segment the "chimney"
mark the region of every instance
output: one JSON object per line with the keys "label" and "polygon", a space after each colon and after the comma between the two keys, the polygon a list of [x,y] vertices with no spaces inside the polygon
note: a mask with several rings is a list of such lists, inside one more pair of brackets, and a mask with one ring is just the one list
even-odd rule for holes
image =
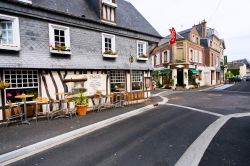
{"label": "chimney", "polygon": [[205,19],[201,22],[202,28],[202,38],[205,38],[206,36],[206,27],[207,29],[206,25],[207,23]]}

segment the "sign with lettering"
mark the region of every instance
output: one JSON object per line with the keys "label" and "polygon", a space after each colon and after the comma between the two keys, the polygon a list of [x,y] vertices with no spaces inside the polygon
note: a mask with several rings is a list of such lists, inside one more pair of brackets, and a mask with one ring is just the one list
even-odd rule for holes
{"label": "sign with lettering", "polygon": [[103,93],[101,94],[106,94],[106,81],[107,75],[105,74],[89,74],[85,75],[87,76],[87,81],[85,83],[85,88],[87,89],[87,93],[88,95],[92,95],[96,93],[96,91],[100,91]]}

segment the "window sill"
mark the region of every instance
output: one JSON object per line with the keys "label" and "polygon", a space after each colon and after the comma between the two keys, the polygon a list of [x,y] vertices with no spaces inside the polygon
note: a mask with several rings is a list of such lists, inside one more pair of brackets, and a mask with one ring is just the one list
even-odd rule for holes
{"label": "window sill", "polygon": [[137,60],[146,61],[148,60],[148,57],[137,57]]}
{"label": "window sill", "polygon": [[117,55],[113,55],[107,54],[103,54],[103,57],[108,58],[117,58],[119,56]]}
{"label": "window sill", "polygon": [[104,4],[108,6],[116,8],[117,6],[117,4],[109,2],[103,1],[103,5]]}
{"label": "window sill", "polygon": [[0,49],[3,50],[17,51],[20,51],[20,46],[8,45],[0,45]]}
{"label": "window sill", "polygon": [[55,54],[60,54],[67,55],[71,55],[73,53],[70,51],[62,51],[54,50],[50,50],[50,53]]}

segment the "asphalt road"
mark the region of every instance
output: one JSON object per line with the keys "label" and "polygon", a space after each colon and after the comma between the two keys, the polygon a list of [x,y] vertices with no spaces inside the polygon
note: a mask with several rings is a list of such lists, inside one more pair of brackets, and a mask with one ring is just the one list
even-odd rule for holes
{"label": "asphalt road", "polygon": [[246,82],[247,81],[243,81],[239,83],[237,83],[233,86],[226,89],[226,91],[234,91],[245,92],[249,92],[250,94],[250,81]]}
{"label": "asphalt road", "polygon": [[[94,165],[107,166],[119,165],[124,166],[163,166],[174,165],[191,144],[195,141],[206,128],[215,121],[218,117],[205,113],[198,112],[184,108],[163,105],[148,112],[140,115],[123,121],[90,134],[43,152],[37,154],[11,164],[12,166],[49,165],[51,166],[56,165],[69,166],[73,165],[96,166]],[[207,150],[200,164],[205,166],[236,165],[250,165],[249,160],[250,130],[249,119],[243,119],[239,119],[230,121],[219,131]],[[250,93],[239,93],[246,92],[250,86],[243,83],[222,91],[208,91],[204,92],[192,91],[180,93],[174,93],[169,96],[169,103],[198,108],[208,111],[226,115],[230,114],[250,112]],[[234,92],[230,91],[234,88]]]}
{"label": "asphalt road", "polygon": [[250,117],[246,117],[242,118],[235,118],[230,120],[217,134],[209,146],[204,155],[199,165],[200,166],[215,166],[213,165],[220,166],[249,166],[250,164]]}
{"label": "asphalt road", "polygon": [[129,119],[101,130],[67,143],[17,162],[11,165],[21,166],[40,165],[45,166],[49,165],[51,166],[55,165],[70,166],[74,165],[95,166],[95,165],[108,166],[116,165],[123,166],[153,166],[163,166],[174,165],[192,142],[213,122],[217,119],[217,117],[195,112],[168,106],[161,106],[156,109],[138,116]]}

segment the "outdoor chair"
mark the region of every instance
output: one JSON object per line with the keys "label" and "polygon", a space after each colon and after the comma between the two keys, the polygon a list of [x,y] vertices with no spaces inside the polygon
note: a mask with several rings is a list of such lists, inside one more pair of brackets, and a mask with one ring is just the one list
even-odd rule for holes
{"label": "outdoor chair", "polygon": [[[50,116],[49,107],[50,103],[48,98],[43,98],[37,97],[35,101],[36,101],[36,113],[35,111],[36,117],[36,122],[38,121],[38,117],[46,117],[48,121]],[[43,109],[43,106],[46,105],[46,109],[44,113]],[[41,108],[39,112],[39,107]]]}
{"label": "outdoor chair", "polygon": [[60,105],[60,101],[52,99],[51,97],[49,100],[49,110],[48,115],[50,119],[53,119],[54,116],[58,114],[60,110],[59,111]]}
{"label": "outdoor chair", "polygon": [[7,112],[7,122],[6,127],[8,127],[8,123],[9,124],[16,121],[18,119],[20,119],[21,123],[23,121],[24,113],[22,111],[19,103],[8,103],[9,105],[7,110],[6,108]]}
{"label": "outdoor chair", "polygon": [[105,105],[106,101],[105,103],[106,98],[102,95],[100,94],[96,95],[94,95],[92,100],[93,102],[93,110],[96,111],[94,110],[99,111],[100,111],[104,109],[105,109]]}
{"label": "outdoor chair", "polygon": [[105,107],[108,108],[113,108],[114,106],[114,94],[112,93],[111,93],[106,96],[106,100],[105,103],[106,101]]}
{"label": "outdoor chair", "polygon": [[65,102],[67,102],[67,110],[66,114],[68,114],[72,120],[72,118],[74,114],[77,118],[76,109],[76,104],[74,100],[70,99],[69,101],[69,99]]}

